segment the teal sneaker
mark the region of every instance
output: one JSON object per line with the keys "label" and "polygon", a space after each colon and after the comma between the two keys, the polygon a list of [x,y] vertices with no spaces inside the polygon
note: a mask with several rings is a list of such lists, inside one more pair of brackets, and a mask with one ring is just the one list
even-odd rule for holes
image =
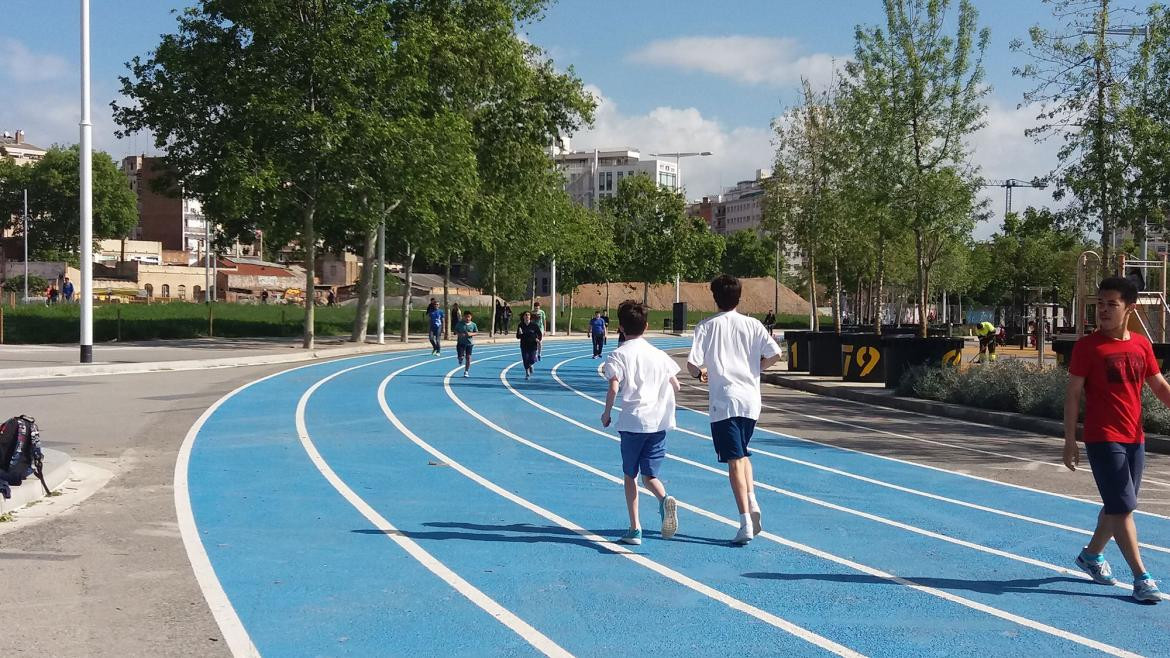
{"label": "teal sneaker", "polygon": [[1110,566],[1108,562],[1104,560],[1097,561],[1085,559],[1083,552],[1075,559],[1075,564],[1089,575],[1096,583],[1104,585],[1116,585],[1116,578],[1112,575]]}
{"label": "teal sneaker", "polygon": [[1155,581],[1151,578],[1145,578],[1143,579],[1135,580],[1133,592],[1133,597],[1138,601],[1148,603],[1158,603],[1161,599],[1161,593]]}
{"label": "teal sneaker", "polygon": [[660,502],[661,534],[662,538],[669,539],[673,537],[676,533],[678,528],[677,507],[677,502],[674,497],[668,495]]}
{"label": "teal sneaker", "polygon": [[641,529],[629,529],[618,541],[625,544],[634,545],[640,545],[642,542],[642,533]]}

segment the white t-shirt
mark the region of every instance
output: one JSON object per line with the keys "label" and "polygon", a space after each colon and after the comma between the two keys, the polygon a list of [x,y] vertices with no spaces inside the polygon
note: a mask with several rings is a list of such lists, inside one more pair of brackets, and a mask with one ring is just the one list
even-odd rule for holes
{"label": "white t-shirt", "polygon": [[681,370],[677,363],[664,352],[640,337],[627,340],[607,357],[603,365],[603,372],[607,381],[617,379],[620,384],[619,392],[621,409],[616,425],[617,431],[652,433],[675,428],[675,392],[669,380]]}
{"label": "white t-shirt", "polygon": [[707,318],[696,326],[688,362],[700,368],[707,367],[709,382],[709,410],[711,423],[734,417],[743,417],[758,420],[761,411],[760,362],[762,358],[776,356],[782,352],[760,321],[732,310]]}

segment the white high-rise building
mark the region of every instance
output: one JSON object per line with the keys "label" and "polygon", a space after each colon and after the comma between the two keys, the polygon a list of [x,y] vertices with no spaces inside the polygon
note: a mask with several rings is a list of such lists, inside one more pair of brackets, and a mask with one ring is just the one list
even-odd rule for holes
{"label": "white high-rise building", "polygon": [[554,160],[566,179],[566,189],[577,203],[592,209],[597,208],[600,200],[615,195],[622,179],[640,174],[649,176],[660,185],[678,191],[683,190],[679,165],[673,160],[653,157],[643,158],[640,151],[631,147],[610,148],[581,151],[571,151],[567,140],[552,152]]}

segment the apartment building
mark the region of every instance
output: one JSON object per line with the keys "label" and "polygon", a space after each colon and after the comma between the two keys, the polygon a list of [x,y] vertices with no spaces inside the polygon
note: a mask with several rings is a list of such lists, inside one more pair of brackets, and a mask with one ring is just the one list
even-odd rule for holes
{"label": "apartment building", "polygon": [[681,191],[682,187],[680,168],[674,160],[652,157],[644,158],[639,150],[632,147],[623,147],[576,151],[569,150],[569,140],[563,140],[562,145],[552,150],[553,161],[566,178],[566,189],[574,200],[581,205],[593,209],[597,208],[602,199],[614,196],[623,178],[646,174],[663,187]]}
{"label": "apartment building", "polygon": [[14,133],[7,131],[0,132],[0,157],[5,157],[14,161],[17,165],[26,166],[41,160],[48,151],[44,148],[25,142],[25,134],[23,130],[18,130]]}

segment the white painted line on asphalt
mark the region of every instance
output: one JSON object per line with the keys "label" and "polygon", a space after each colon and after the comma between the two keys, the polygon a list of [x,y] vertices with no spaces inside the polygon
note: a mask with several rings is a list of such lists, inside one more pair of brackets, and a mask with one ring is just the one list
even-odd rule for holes
{"label": "white painted line on asphalt", "polygon": [[[191,452],[195,441],[204,424],[222,405],[239,393],[255,385],[291,372],[325,364],[319,363],[309,363],[280,371],[244,384],[229,392],[209,406],[190,428],[179,449],[174,472],[174,499],[180,532],[187,555],[203,595],[230,650],[234,656],[252,658],[260,655],[218,579],[202,541],[193,514],[190,498],[188,472]],[[370,357],[369,353],[339,359],[330,363],[336,363]]]}
{"label": "white painted line on asphalt", "polygon": [[[316,448],[306,426],[305,411],[312,395],[326,383],[348,372],[407,357],[395,357],[343,369],[317,381],[301,396],[296,408],[296,427],[301,444],[316,468],[335,490],[376,528],[432,573],[460,594],[518,635],[536,649],[547,656],[567,657],[572,655],[549,638],[460,576],[414,541],[403,534],[346,484],[329,465]],[[390,377],[407,370],[431,363],[429,359],[395,371]],[[383,388],[379,388],[379,401],[381,401]]]}
{"label": "white painted line on asphalt", "polygon": [[[944,590],[919,584],[910,580],[815,548],[766,531],[757,536],[785,546],[846,567],[862,573],[898,584],[1025,627],[1113,655],[1137,658],[1137,654],[1061,629],[953,594]],[[449,397],[468,413],[493,430],[533,449],[610,481],[621,482],[619,478],[526,439],[501,427],[474,411],[446,387]],[[678,506],[715,521],[733,527],[739,527],[739,522],[679,500]],[[515,390],[504,378],[503,384],[516,395],[527,400],[536,407],[544,407]],[[572,423],[577,422],[552,410],[543,408],[551,415],[565,419]]]}
{"label": "white painted line on asphalt", "polygon": [[[757,479],[754,483],[756,487],[818,506],[855,516],[948,543],[1085,580],[1092,579],[1083,572],[976,543],[952,537],[877,515],[833,503],[814,497],[788,490]],[[587,425],[538,403],[520,393],[506,381],[506,374],[513,366],[507,366],[500,376],[504,386],[530,405],[585,430],[619,443],[619,437]],[[666,458],[725,477],[728,472],[668,452]],[[558,362],[551,370],[551,376],[563,386],[589,400],[604,406],[604,402],[587,395],[563,382],[556,372],[562,365],[584,357],[578,356]],[[711,437],[677,426],[674,430],[711,443]],[[1134,586],[1119,581],[1116,586],[1132,592]],[[775,455],[782,459],[806,465],[818,466]],[[772,454],[754,447],[753,454]],[[835,469],[825,468],[823,470],[853,476]],[[1163,594],[1162,599],[1170,601],[1170,595]],[[869,481],[869,479],[856,475],[856,479]],[[1088,535],[1092,533],[1071,528]]]}
{"label": "white painted line on asphalt", "polygon": [[[626,558],[637,564],[733,609],[751,616],[825,650],[841,656],[857,657],[862,654],[770,613],[726,594],[648,558],[606,538],[592,533],[569,520],[510,492],[445,455],[410,431],[396,416],[385,401],[385,390],[390,380],[403,369],[394,373],[380,384],[378,395],[383,411],[392,424],[421,448],[454,468],[463,475],[492,492],[562,527],[568,529],[600,547]],[[447,396],[467,413],[492,429],[514,440],[611,481],[621,483],[618,478],[543,448],[493,423],[466,405],[450,388],[450,377],[461,368],[456,368],[447,373],[443,381]]]}

